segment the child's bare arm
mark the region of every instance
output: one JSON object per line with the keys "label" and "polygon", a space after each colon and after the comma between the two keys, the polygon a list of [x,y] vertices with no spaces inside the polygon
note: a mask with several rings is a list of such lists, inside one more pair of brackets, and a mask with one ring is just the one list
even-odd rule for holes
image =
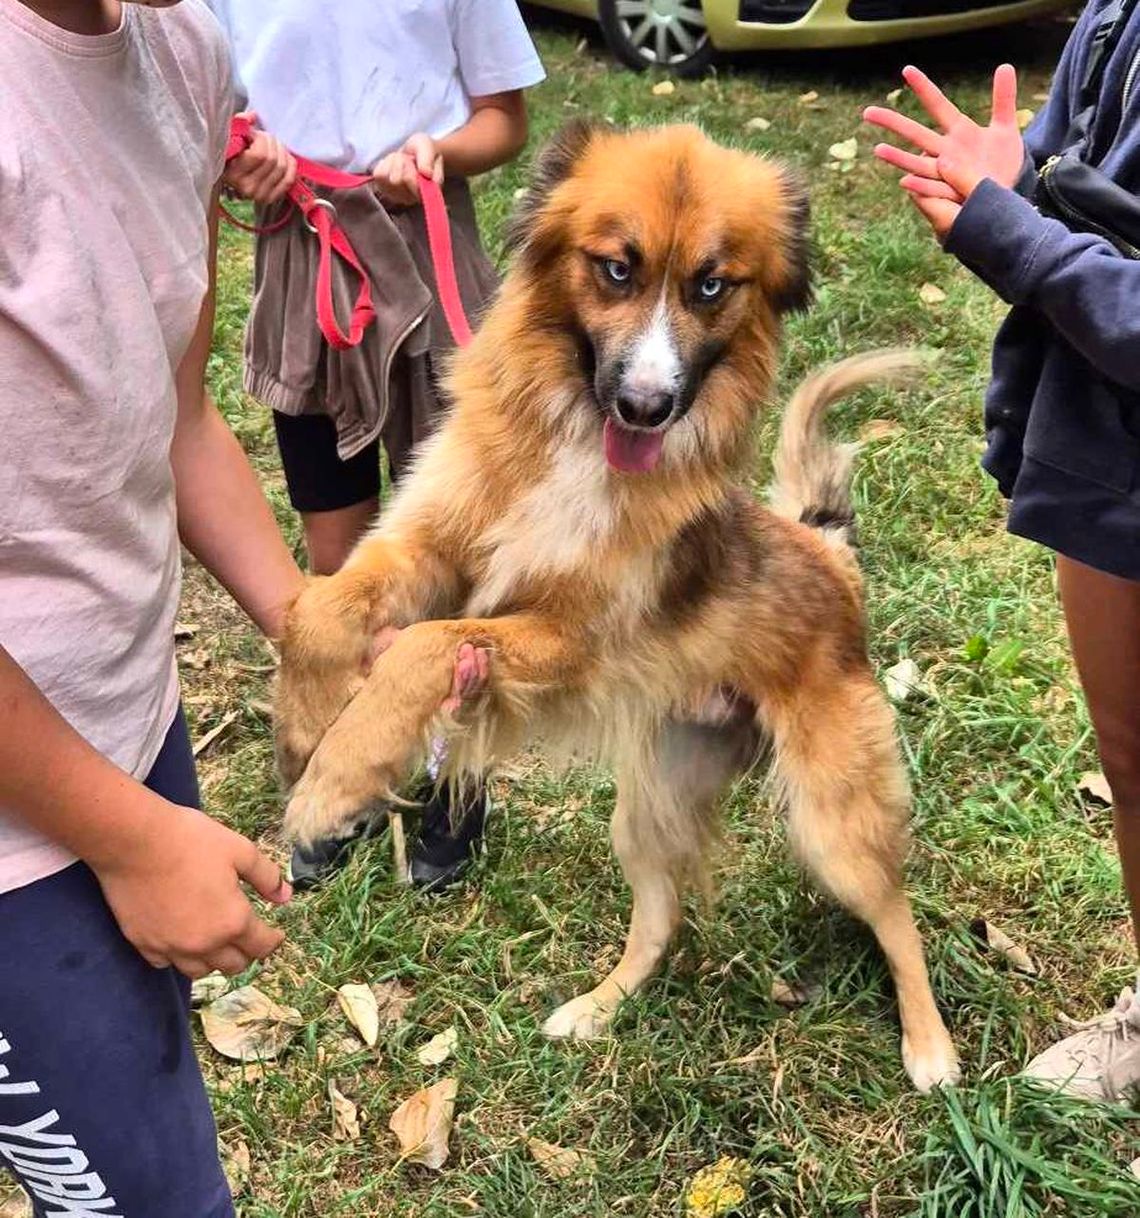
{"label": "child's bare arm", "polygon": [[240,887],[243,880],[269,901],[284,902],[290,895],[278,868],[249,841],[195,810],[179,807],[157,796],[98,753],[61,717],[10,655],[0,646],[0,804],[17,819],[89,863],[124,934],[150,963],[158,967],[173,964],[192,978],[216,969],[235,974],[276,949],[283,936],[259,919]]}
{"label": "child's bare arm", "polygon": [[471,98],[472,116],[462,127],[437,141],[422,132],[411,136],[402,148],[382,158],[372,171],[379,193],[386,202],[407,206],[419,201],[419,173],[425,173],[441,183],[445,175],[469,177],[488,171],[513,159],[525,145],[528,133],[528,121],[525,96],[522,90]]}
{"label": "child's bare arm", "polygon": [[528,134],[528,118],[524,92],[517,90],[471,99],[473,114],[465,125],[438,142],[446,173],[455,176],[475,176],[513,160],[525,146]]}
{"label": "child's bare arm", "polygon": [[217,208],[212,208],[209,291],[203,304],[196,334],[177,372],[178,414],[171,456],[175,479],[179,530],[184,544],[231,593],[266,636],[281,637],[286,610],[303,588],[303,578],[283,538],[244,452],[206,392],[204,380],[213,327]]}

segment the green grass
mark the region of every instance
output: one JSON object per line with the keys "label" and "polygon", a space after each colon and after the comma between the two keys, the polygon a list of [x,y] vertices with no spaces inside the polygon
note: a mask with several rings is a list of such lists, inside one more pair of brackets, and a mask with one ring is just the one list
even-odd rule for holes
{"label": "green grass", "polygon": [[[261,1082],[247,1083],[202,1045],[223,1139],[248,1144],[254,1169],[239,1204],[244,1218],[484,1214],[499,1218],[676,1215],[693,1172],[727,1154],[748,1160],[754,1172],[745,1214],[778,1218],[1017,1218],[1021,1215],[1136,1215],[1140,1196],[1127,1171],[1135,1129],[1128,1118],[1041,1098],[1009,1079],[1058,1029],[1057,1012],[1092,1013],[1127,979],[1133,958],[1107,814],[1086,815],[1073,793],[1079,772],[1095,766],[1089,729],[1064,646],[1048,554],[1005,535],[1001,499],[977,466],[989,341],[1003,309],[982,286],[943,257],[870,155],[858,108],[890,91],[908,55],[932,67],[963,104],[981,108],[989,63],[1010,55],[1025,69],[1024,103],[1045,87],[1066,30],[1058,24],[888,52],[746,60],[657,98],[648,79],[617,71],[585,28],[542,18],[538,36],[551,79],[531,100],[536,141],[573,114],[607,115],[619,122],[698,120],[712,135],[788,158],[812,183],[819,290],[816,307],[789,327],[782,389],[813,363],[883,343],[925,344],[942,355],[924,387],[904,397],[860,398],[842,409],[836,426],[850,435],[872,417],[894,418],[904,430],[867,448],[860,462],[858,496],[876,664],[913,656],[931,678],[934,692],[905,706],[900,723],[917,799],[911,883],[938,993],[962,1052],[967,1078],[957,1094],[923,1099],[910,1092],[898,1058],[896,1013],[883,961],[865,931],[812,892],[793,868],[759,782],[747,782],[733,795],[717,904],[693,908],[664,974],[621,1012],[614,1039],[582,1048],[546,1044],[537,1027],[555,1003],[591,984],[620,949],[630,902],[606,843],[614,790],[608,776],[584,772],[557,779],[533,767],[499,783],[487,858],[470,887],[434,903],[395,887],[384,842],[369,846],[328,889],[283,911],[289,945],[255,977],[262,989],[300,1009],[309,1023],[290,1052]],[[267,651],[197,570],[191,570],[183,616],[201,629],[182,649],[209,661],[183,675],[197,733],[237,708],[241,718],[202,761],[209,809],[275,848],[279,809],[264,708]],[[290,538],[298,533],[284,498],[267,412],[240,395],[240,344],[251,264],[247,237],[225,234],[219,334],[211,381],[225,412],[255,461]],[[386,1121],[401,1099],[452,1069],[461,1083],[452,1159],[439,1175],[400,1165]],[[354,1049],[331,997],[341,982],[399,977],[416,992],[408,1020],[372,1054]],[[1020,977],[981,952],[967,927],[979,915],[998,921],[1041,962],[1040,978]],[[545,1179],[525,1151],[528,1135],[588,1152],[596,1170],[562,1183]],[[527,159],[482,181],[478,204],[492,247],[526,170]],[[325,1087],[330,1074],[366,1113],[360,1141],[334,1142]],[[461,1032],[457,1060],[438,1070],[419,1066],[413,1050],[452,1023]],[[817,981],[820,995],[789,1016],[769,1000],[773,976]],[[849,174],[830,168],[827,147],[857,134],[860,156]],[[948,293],[942,306],[921,305],[917,292],[929,280]],[[745,128],[758,115],[773,123],[763,135]],[[814,110],[797,99],[810,88],[821,95]]]}

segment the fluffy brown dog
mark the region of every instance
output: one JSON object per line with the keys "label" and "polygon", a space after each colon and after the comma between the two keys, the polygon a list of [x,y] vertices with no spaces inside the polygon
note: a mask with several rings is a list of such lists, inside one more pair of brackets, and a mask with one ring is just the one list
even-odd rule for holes
{"label": "fluffy brown dog", "polygon": [[[820,425],[828,404],[848,390],[914,366],[911,358],[888,353],[842,364],[799,390],[786,415],[772,511],[742,489],[753,452],[753,423],[771,386],[783,312],[808,300],[805,198],[786,172],[770,161],[718,146],[690,127],[624,133],[577,124],[547,148],[511,231],[514,265],[471,347],[456,360],[450,386],[456,405],[382,520],[338,576],[312,582],[291,615],[278,694],[279,761],[292,790],[285,829],[303,842],[332,833],[402,781],[433,732],[446,732],[455,771],[480,771],[529,742],[611,764],[619,782],[612,843],[634,894],[629,942],[617,968],[597,988],[556,1010],[544,1027],[552,1037],[593,1037],[606,1030],[620,1001],[653,974],[678,924],[682,888],[702,875],[719,795],[768,745],[794,848],[817,879],[877,934],[897,984],[906,1068],[920,1090],[958,1078],[956,1055],[932,998],[920,941],[901,882],[909,798],[890,711],[868,667],[858,571],[850,548],[849,452],[825,444]],[[489,650],[488,688],[454,721],[441,714],[461,646]],[[367,673],[370,643],[382,626],[405,627]]]}

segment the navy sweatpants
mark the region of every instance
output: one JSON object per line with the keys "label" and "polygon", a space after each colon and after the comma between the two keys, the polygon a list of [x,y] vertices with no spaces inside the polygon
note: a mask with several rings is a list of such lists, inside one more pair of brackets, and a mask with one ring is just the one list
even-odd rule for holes
{"label": "navy sweatpants", "polygon": [[[86,1218],[232,1218],[234,1206],[217,1156],[216,1130],[189,1034],[189,983],[172,969],[153,969],[122,936],[91,871],[78,863],[60,873],[0,897],[0,1166],[12,1171],[32,1197],[37,1218],[58,1215]],[[150,788],[179,805],[201,806],[186,722],[180,712],[146,781]]]}

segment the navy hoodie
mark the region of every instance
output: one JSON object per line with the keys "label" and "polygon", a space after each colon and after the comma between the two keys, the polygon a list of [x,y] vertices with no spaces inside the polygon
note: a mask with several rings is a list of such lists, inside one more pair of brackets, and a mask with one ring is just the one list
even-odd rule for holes
{"label": "navy hoodie", "polygon": [[[1013,306],[997,337],[985,413],[988,447],[982,462],[1011,501],[1009,529],[1104,571],[1140,580],[1140,261],[1128,259],[1099,236],[1076,232],[1037,211],[1029,199],[1038,167],[1065,147],[1098,17],[1112,0],[1094,0],[1083,13],[1063,53],[1048,100],[1024,135],[1031,164],[1014,190],[987,179],[970,196],[948,236],[945,248]],[[1095,164],[1121,186],[1140,191],[1140,7],[1106,65],[1094,130]]]}

